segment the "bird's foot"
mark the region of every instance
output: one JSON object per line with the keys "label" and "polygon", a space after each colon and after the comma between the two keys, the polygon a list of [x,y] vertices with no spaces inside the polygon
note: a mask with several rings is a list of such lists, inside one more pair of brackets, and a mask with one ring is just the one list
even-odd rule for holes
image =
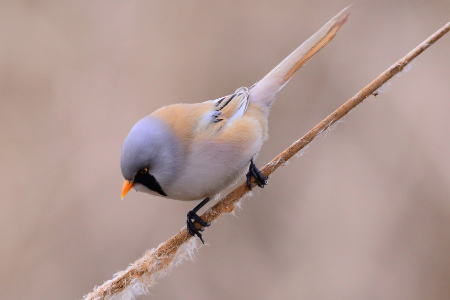
{"label": "bird's foot", "polygon": [[187,217],[187,227],[191,235],[193,236],[197,235],[200,240],[204,245],[204,240],[203,240],[201,232],[203,232],[204,228],[197,229],[194,224],[195,221],[204,227],[208,227],[212,224],[206,222],[202,220],[200,216],[197,215],[198,210],[202,208],[209,200],[209,198],[206,198],[192,210],[188,212]]}
{"label": "bird's foot", "polygon": [[265,177],[261,172],[256,166],[254,163],[253,158],[252,158],[250,163],[249,170],[249,171],[246,176],[247,178],[247,185],[250,190],[252,190],[251,182],[251,178],[254,177],[257,185],[261,188],[264,188],[265,184],[266,186],[267,184],[268,177]]}

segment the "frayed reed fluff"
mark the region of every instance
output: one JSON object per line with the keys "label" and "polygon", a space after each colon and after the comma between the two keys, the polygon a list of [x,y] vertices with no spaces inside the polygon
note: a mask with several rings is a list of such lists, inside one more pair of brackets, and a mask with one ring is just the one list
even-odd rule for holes
{"label": "frayed reed fluff", "polygon": [[[405,62],[407,63],[403,68],[401,71],[396,74],[395,73],[395,77],[400,77],[412,69],[413,65],[417,65],[415,62],[415,60],[413,60],[409,62]],[[390,80],[386,82],[376,90],[375,90],[373,94],[376,95],[385,93],[389,91],[391,87],[391,82]],[[394,68],[397,65],[393,65]]]}
{"label": "frayed reed fluff", "polygon": [[387,82],[378,88],[373,94],[377,94],[376,95],[385,93],[389,91],[390,89],[391,84],[389,80],[388,82]]}
{"label": "frayed reed fluff", "polygon": [[113,300],[133,300],[137,298],[137,297],[141,295],[150,294],[148,287],[146,287],[144,283],[141,279],[137,279],[132,285],[123,292],[111,298]]}
{"label": "frayed reed fluff", "polygon": [[286,162],[283,158],[284,157],[279,157],[278,159],[274,160],[273,160],[266,165],[273,167],[277,166],[281,163],[280,167],[281,166],[283,166],[287,163]]}
{"label": "frayed reed fluff", "polygon": [[323,137],[324,140],[327,136],[329,132],[330,133],[336,128],[338,124],[342,123],[345,121],[338,119],[331,119],[326,126],[321,129],[318,133],[317,135],[321,135],[324,131],[325,133],[325,135]]}
{"label": "frayed reed fluff", "polygon": [[309,148],[310,146],[310,144],[309,144],[305,146],[300,150],[300,151],[295,154],[295,157],[299,158],[300,157],[304,155],[302,154],[305,154]]}
{"label": "frayed reed fluff", "polygon": [[329,134],[340,124],[345,122],[345,121],[341,119],[330,123],[326,128],[325,131],[325,135],[324,133],[323,139],[325,139],[328,135]]}
{"label": "frayed reed fluff", "polygon": [[400,77],[404,75],[406,73],[412,69],[413,65],[416,65],[415,60],[414,60],[410,62],[403,68],[404,69],[395,75],[396,77]]}
{"label": "frayed reed fluff", "polygon": [[232,216],[237,217],[236,212],[237,210],[241,210],[243,209],[242,206],[245,198],[252,197],[254,196],[254,193],[251,191],[250,191],[247,193],[234,203],[234,205],[233,210],[228,214],[234,215]]}
{"label": "frayed reed fluff", "polygon": [[[164,269],[159,267],[160,260],[155,259],[155,249],[152,249],[146,252],[145,257],[150,263],[147,267],[147,271],[145,275],[138,277],[122,292],[110,298],[112,300],[135,300],[138,296],[150,294],[150,288],[154,288],[158,280],[169,274],[174,266],[178,266],[185,260],[194,260],[198,249],[198,244],[197,239],[191,238],[179,248],[169,264]],[[130,268],[134,268],[135,264],[129,266],[126,270],[116,273],[111,281],[112,281],[129,271]]]}

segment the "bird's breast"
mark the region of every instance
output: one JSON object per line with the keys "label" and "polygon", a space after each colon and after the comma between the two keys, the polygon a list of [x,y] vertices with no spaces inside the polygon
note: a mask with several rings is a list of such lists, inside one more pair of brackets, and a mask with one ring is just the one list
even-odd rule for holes
{"label": "bird's breast", "polygon": [[183,169],[176,179],[165,191],[170,198],[181,200],[196,200],[208,197],[212,197],[238,180],[246,171],[253,155],[259,151],[262,141],[244,145],[231,142],[209,141],[200,141],[193,144],[186,158],[186,163]]}

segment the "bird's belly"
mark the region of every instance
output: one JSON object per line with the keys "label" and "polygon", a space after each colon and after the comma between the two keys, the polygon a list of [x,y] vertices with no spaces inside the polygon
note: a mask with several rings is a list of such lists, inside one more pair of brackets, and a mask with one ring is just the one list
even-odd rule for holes
{"label": "bird's belly", "polygon": [[187,158],[187,163],[184,169],[169,187],[165,191],[170,198],[181,200],[196,200],[213,196],[237,181],[242,175],[246,173],[250,160],[259,150],[263,142],[259,140],[248,145],[235,144],[231,143],[226,144],[210,141],[199,143],[192,148]]}

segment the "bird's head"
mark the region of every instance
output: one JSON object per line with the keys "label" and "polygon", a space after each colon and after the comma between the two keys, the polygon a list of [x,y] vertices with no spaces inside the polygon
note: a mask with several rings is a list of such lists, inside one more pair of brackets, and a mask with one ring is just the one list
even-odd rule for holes
{"label": "bird's head", "polygon": [[133,186],[136,190],[152,194],[156,193],[163,196],[168,196],[163,188],[167,187],[176,175],[182,151],[182,147],[180,142],[170,128],[162,121],[156,117],[148,116],[137,122],[131,130],[125,140],[122,148],[121,161],[121,168],[122,174],[125,180],[122,192],[122,200]]}

